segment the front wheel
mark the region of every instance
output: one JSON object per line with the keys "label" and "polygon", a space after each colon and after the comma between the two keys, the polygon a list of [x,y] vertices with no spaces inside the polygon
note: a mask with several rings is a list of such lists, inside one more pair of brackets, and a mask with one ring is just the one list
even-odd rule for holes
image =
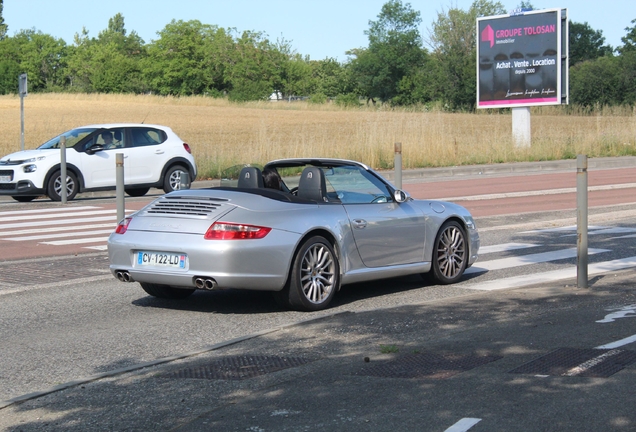
{"label": "front wheel", "polygon": [[172,167],[168,169],[164,178],[164,184],[163,189],[165,193],[169,193],[176,190],[180,190],[181,186],[181,179],[183,174],[189,174],[189,171],[182,166],[178,165]]}
{"label": "front wheel", "polygon": [[437,282],[441,284],[451,284],[456,282],[462,277],[467,265],[468,255],[466,235],[460,224],[454,221],[448,221],[442,225],[436,237],[434,245],[432,260],[432,275]]}
{"label": "front wheel", "polygon": [[[55,171],[49,180],[47,187],[47,194],[52,201],[61,201],[62,183],[61,171]],[[79,184],[77,178],[73,172],[67,171],[66,185],[67,195],[67,200],[73,200],[79,190]]]}
{"label": "front wheel", "polygon": [[188,297],[196,290],[192,289],[188,289],[174,288],[170,286],[166,285],[157,284],[149,283],[140,283],[143,290],[150,295],[158,298],[169,299],[182,299]]}
{"label": "front wheel", "polygon": [[327,308],[340,286],[339,263],[332,246],[324,237],[316,236],[307,240],[298,251],[294,259],[289,280],[282,291],[275,293],[275,298],[279,303],[297,310],[316,311]]}

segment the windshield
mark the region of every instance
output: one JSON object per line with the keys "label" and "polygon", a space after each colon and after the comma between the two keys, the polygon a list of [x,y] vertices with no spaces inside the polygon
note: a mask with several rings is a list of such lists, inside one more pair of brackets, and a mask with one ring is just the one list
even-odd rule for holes
{"label": "windshield", "polygon": [[66,137],[66,147],[68,148],[73,146],[85,137],[93,132],[98,129],[94,128],[78,128],[66,132],[50,140],[38,147],[38,149],[60,149],[60,139],[62,136]]}

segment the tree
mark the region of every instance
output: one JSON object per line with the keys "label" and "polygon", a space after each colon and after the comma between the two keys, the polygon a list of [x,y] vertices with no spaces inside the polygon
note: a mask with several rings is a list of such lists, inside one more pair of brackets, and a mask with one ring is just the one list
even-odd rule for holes
{"label": "tree", "polygon": [[619,58],[603,56],[593,60],[578,63],[570,68],[570,94],[573,103],[589,107],[600,105],[618,104],[622,102],[621,89],[621,79],[620,62]]}
{"label": "tree", "polygon": [[624,28],[628,32],[626,36],[622,37],[621,40],[624,45],[617,50],[622,54],[623,53],[636,51],[636,19],[631,21],[631,24],[635,24],[631,27]]}
{"label": "tree", "polygon": [[0,94],[10,94],[18,92],[18,77],[23,71],[20,64],[20,48],[16,40],[13,38],[7,37],[9,38],[0,39]]}
{"label": "tree", "polygon": [[151,89],[160,94],[169,95],[186,95],[214,93],[225,90],[224,81],[226,62],[233,45],[232,37],[226,30],[210,25],[202,24],[199,20],[183,21],[177,21],[173,20],[158,32],[159,38],[151,43],[148,47],[148,56],[144,62],[144,74]]}
{"label": "tree", "polygon": [[117,13],[116,15],[109,19],[108,26],[108,32],[114,33],[118,33],[125,37],[126,31],[125,27],[124,18],[121,13]]}
{"label": "tree", "polygon": [[[18,65],[19,73],[28,73],[29,90],[34,92],[41,91],[58,91],[67,83],[65,72],[68,47],[64,41],[38,31],[32,30],[22,30],[13,37],[5,38],[2,42],[5,47],[7,57],[2,57],[6,64],[13,63]],[[18,74],[9,78],[16,83]],[[12,66],[10,70],[14,71],[16,67]]]}
{"label": "tree", "polygon": [[467,11],[452,7],[439,13],[437,19],[432,25],[428,42],[432,49],[432,65],[434,69],[432,86],[436,87],[430,93],[442,95],[442,101],[452,109],[465,108],[473,109],[475,103],[476,87],[476,27],[475,22],[478,17],[505,14],[505,9],[501,3],[488,0],[475,0]]}
{"label": "tree", "polygon": [[285,68],[289,61],[288,54],[272,43],[260,32],[245,31],[235,42],[234,48],[228,58],[230,65],[226,70],[225,80],[229,87],[228,98],[233,101],[265,100],[277,89],[282,87]]}
{"label": "tree", "polygon": [[8,26],[4,23],[3,14],[3,0],[0,0],[0,40],[4,39],[6,35],[8,30]]}
{"label": "tree", "polygon": [[413,10],[409,3],[404,4],[399,0],[391,0],[384,4],[378,17],[377,21],[369,21],[369,30],[365,31],[369,41],[369,45],[367,49],[350,50],[348,54],[354,56],[350,66],[353,78],[356,82],[361,93],[369,99],[379,99],[383,101],[389,101],[399,94],[399,84],[402,79],[424,64],[426,53],[422,48],[422,42],[418,27],[421,22],[420,13]]}
{"label": "tree", "polygon": [[97,38],[90,38],[87,31],[83,28],[82,35],[75,34],[75,44],[68,59],[71,90],[86,92],[131,92],[135,93],[144,91],[148,88],[143,81],[142,72],[142,62],[146,55],[146,49],[143,41],[133,30],[127,37],[123,15],[118,13],[109,20],[108,28],[100,32]]}
{"label": "tree", "polygon": [[569,21],[569,62],[570,66],[586,60],[592,60],[602,56],[611,55],[613,51],[612,47],[608,45],[604,45],[605,39],[600,30],[597,31],[592,29],[587,22],[583,23],[578,23]]}
{"label": "tree", "polygon": [[311,69],[311,76],[315,86],[312,93],[318,93],[323,94],[327,97],[334,98],[339,95],[343,95],[353,93],[355,88],[351,78],[350,69],[333,58],[326,58],[322,60],[309,62]]}

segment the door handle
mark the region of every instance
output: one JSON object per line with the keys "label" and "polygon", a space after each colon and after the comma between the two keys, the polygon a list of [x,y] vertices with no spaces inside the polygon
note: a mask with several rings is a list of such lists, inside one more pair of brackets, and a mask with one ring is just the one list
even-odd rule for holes
{"label": "door handle", "polygon": [[362,219],[356,219],[352,221],[354,228],[358,229],[362,229],[366,228],[368,222]]}
{"label": "door handle", "polygon": [[158,154],[162,154],[165,152],[162,150],[156,150],[155,153]]}

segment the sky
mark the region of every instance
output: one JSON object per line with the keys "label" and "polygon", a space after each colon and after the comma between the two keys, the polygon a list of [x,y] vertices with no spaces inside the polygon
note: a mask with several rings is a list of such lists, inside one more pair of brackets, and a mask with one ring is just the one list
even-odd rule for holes
{"label": "sky", "polygon": [[[134,30],[147,43],[158,38],[157,32],[163,29],[172,19],[185,21],[194,20],[224,28],[235,28],[239,31],[249,30],[263,32],[273,41],[282,38],[289,42],[295,51],[314,60],[334,58],[342,62],[347,60],[346,50],[368,46],[368,39],[364,33],[369,27],[369,20],[375,20],[386,0],[153,0],[4,0],[3,18],[9,29],[9,36],[22,29],[35,29],[63,40],[72,45],[75,33],[81,33],[84,26],[92,38],[108,27],[108,19],[119,13],[123,14],[128,33]],[[602,30],[606,43],[615,47],[623,44],[620,39],[626,35],[625,27],[632,27],[631,21],[636,19],[636,0],[532,0],[535,9],[556,8],[567,8],[569,20],[580,23],[586,22],[595,30]],[[402,0],[419,13],[422,19],[420,33],[425,40],[438,14],[454,6],[467,11],[474,0]],[[517,7],[521,0],[499,0],[508,11]]]}

